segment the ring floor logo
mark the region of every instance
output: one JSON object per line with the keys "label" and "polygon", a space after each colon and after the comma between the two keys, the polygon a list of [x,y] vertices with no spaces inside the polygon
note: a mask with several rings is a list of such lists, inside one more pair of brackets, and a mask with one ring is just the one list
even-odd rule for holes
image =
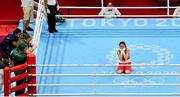
{"label": "ring floor logo", "polygon": [[[171,60],[172,60],[174,55],[166,48],[163,48],[158,45],[139,44],[138,44],[133,44],[135,45],[131,45],[127,46],[129,47],[131,51],[131,55],[132,67],[134,63],[135,64],[141,64],[145,65],[154,64],[169,64]],[[135,84],[147,84],[147,83],[151,84],[160,83],[164,83],[166,82],[165,78],[159,77],[136,77],[130,78],[123,76],[125,77],[116,77],[113,79],[113,83],[116,84],[124,84],[122,83],[128,84],[126,83]],[[133,67],[133,73],[136,74],[174,74],[177,72],[171,71],[160,71],[160,66],[145,66],[143,67]],[[116,64],[120,61],[119,60],[117,56],[117,48],[115,48],[109,52],[106,56],[106,58],[110,63],[111,64]],[[106,72],[108,71],[103,71],[103,73],[108,74],[108,73],[113,74],[111,73],[116,73],[116,71],[112,71]],[[137,87],[135,86],[124,86],[127,87]],[[153,70],[156,69],[158,70]],[[145,87],[147,86],[142,86]],[[151,87],[153,87],[152,85]]]}
{"label": "ring floor logo", "polygon": [[178,29],[180,29],[177,27],[180,27],[180,21],[179,23],[180,19],[179,18],[177,19],[148,19],[140,18],[136,19],[132,18],[124,19],[119,19],[109,18],[107,19],[68,19],[68,24],[69,24],[68,26],[73,28],[76,27],[74,28],[81,26],[81,27],[85,27],[85,28],[89,27],[93,29],[94,27],[98,28],[102,28],[105,29],[110,27],[114,27],[119,29],[120,28],[125,28],[130,27],[130,26],[134,28],[135,27],[143,29],[142,28],[142,27],[146,27],[159,28],[157,27],[164,28],[170,28],[174,27]]}

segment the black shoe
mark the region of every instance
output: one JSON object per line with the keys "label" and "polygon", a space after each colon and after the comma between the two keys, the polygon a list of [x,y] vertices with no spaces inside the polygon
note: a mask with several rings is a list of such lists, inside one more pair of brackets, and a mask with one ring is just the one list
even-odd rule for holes
{"label": "black shoe", "polygon": [[52,31],[57,32],[59,31],[55,29]]}
{"label": "black shoe", "polygon": [[65,22],[65,19],[63,18],[60,18],[56,19],[56,22],[61,22],[61,23]]}
{"label": "black shoe", "polygon": [[49,29],[49,33],[54,33],[54,30]]}
{"label": "black shoe", "polygon": [[30,31],[34,31],[33,30],[29,25],[26,29],[26,30]]}

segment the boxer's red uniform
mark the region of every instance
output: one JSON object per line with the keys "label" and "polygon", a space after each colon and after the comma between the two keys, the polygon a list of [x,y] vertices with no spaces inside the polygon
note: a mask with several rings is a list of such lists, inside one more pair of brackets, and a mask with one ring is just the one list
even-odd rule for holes
{"label": "boxer's red uniform", "polygon": [[[119,71],[120,70],[125,71],[123,70],[127,70],[132,71],[132,67],[130,66],[118,66],[117,70]],[[130,59],[130,55],[127,61],[121,61],[120,60],[119,65],[131,65]]]}

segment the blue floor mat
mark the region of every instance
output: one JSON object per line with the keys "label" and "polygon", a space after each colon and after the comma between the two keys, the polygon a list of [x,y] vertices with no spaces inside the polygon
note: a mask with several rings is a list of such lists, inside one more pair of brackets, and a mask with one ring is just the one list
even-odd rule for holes
{"label": "blue floor mat", "polygon": [[[64,24],[57,23],[58,32],[53,34],[49,34],[47,28],[48,28],[46,23],[44,23],[41,36],[40,43],[38,47],[37,60],[37,74],[93,74],[95,69],[92,67],[42,67],[38,65],[43,64],[93,64],[116,64],[118,61],[116,53],[116,50],[120,41],[125,41],[130,49],[131,51],[131,58],[132,64],[180,64],[179,56],[180,58],[180,45],[178,45],[180,38],[180,27],[174,25],[174,19],[166,19],[166,23],[164,23],[164,26],[159,26],[162,20],[158,19],[109,19],[68,19]],[[133,84],[137,83],[142,84],[154,84],[158,83],[163,84],[173,84],[180,83],[179,77],[173,76],[98,76],[95,78],[92,76],[64,76],[46,77],[37,76],[37,84],[92,84],[96,81],[96,84]],[[36,88],[38,89],[38,94],[58,94],[85,93],[121,93],[125,92],[132,93],[173,93],[180,92],[180,86],[76,86],[78,87],[72,86],[40,86]],[[141,73],[146,74],[174,74],[180,72],[180,67],[170,66],[143,66],[141,67],[133,67],[133,71],[132,74],[137,74]],[[96,74],[116,74],[116,67],[112,66],[113,67],[96,67]],[[100,23],[103,21],[110,22],[114,25],[108,23],[104,24]],[[129,21],[126,25],[119,21]],[[141,21],[145,21],[148,23],[144,26],[141,26],[145,23]],[[22,27],[22,22],[20,22],[20,27]],[[33,22],[30,26],[34,26]],[[175,22],[177,24],[180,22]]]}

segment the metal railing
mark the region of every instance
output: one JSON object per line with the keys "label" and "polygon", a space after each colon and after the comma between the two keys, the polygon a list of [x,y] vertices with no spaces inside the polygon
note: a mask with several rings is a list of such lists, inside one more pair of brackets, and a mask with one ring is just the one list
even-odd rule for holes
{"label": "metal railing", "polygon": [[[170,9],[176,9],[177,7],[178,6],[174,7],[176,6],[170,6],[170,0],[167,0],[167,4],[166,5],[168,6],[156,6],[142,7],[117,7],[115,8],[122,9],[166,9],[167,13],[163,15],[127,15],[117,16],[120,17],[171,17],[174,15],[170,15]],[[91,6],[86,7],[72,6],[61,6],[60,9],[101,9],[106,8],[104,5],[104,0],[101,0],[101,6],[97,7],[89,7]],[[98,15],[63,15],[66,17],[102,17],[104,16]]]}

